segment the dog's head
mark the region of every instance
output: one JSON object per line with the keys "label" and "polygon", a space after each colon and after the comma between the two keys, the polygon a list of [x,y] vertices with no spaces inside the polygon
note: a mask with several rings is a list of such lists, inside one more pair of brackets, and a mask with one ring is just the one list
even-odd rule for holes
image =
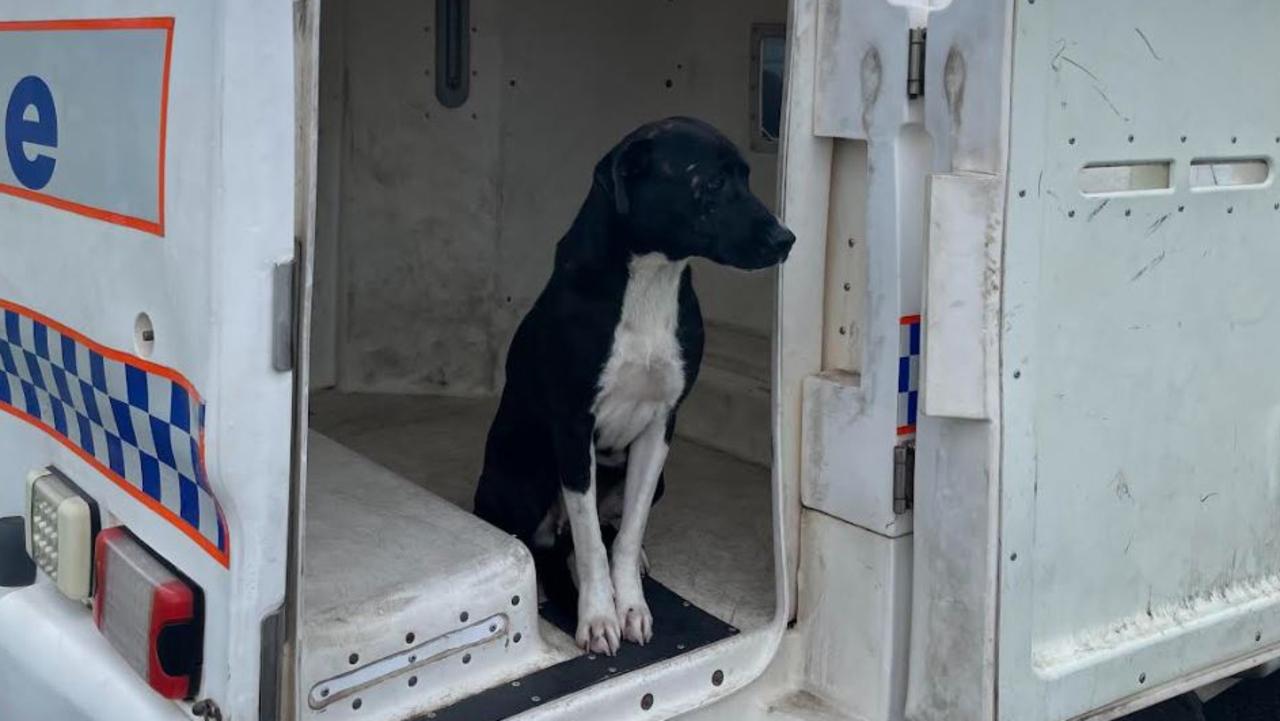
{"label": "dog's head", "polygon": [[645,125],[630,134],[598,163],[594,180],[613,201],[613,210],[635,253],[659,252],[674,260],[695,256],[743,269],[760,269],[784,262],[796,238],[749,189],[749,167],[735,145],[709,124],[694,119],[677,117]]}

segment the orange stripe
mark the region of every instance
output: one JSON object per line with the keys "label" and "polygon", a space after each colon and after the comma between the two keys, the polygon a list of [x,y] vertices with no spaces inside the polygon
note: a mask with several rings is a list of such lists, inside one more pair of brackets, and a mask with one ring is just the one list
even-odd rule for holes
{"label": "orange stripe", "polygon": [[185,520],[104,465],[70,440],[40,420],[14,406],[0,402],[0,410],[5,412],[45,432],[113,482],[119,487],[154,512],[163,517],[203,549],[224,567],[229,568],[229,539],[227,539],[228,552],[221,550],[213,543]]}
{"label": "orange stripe", "polygon": [[157,235],[164,237],[165,233],[165,227],[166,207],[165,203],[168,111],[170,88],[170,78],[174,33],[174,18],[167,18],[166,33],[166,42],[162,80],[162,91],[160,113],[158,167],[158,214],[159,218]]}
{"label": "orange stripe", "polygon": [[0,183],[0,193],[31,201],[65,211],[113,224],[129,227],[163,237],[163,227],[159,223],[96,208],[42,193]]}
{"label": "orange stripe", "polygon": [[900,320],[900,325],[908,325],[917,324],[921,322],[921,315],[918,314],[914,315],[901,316]]}
{"label": "orange stripe", "polygon": [[0,21],[0,31],[59,31],[82,30],[117,30],[140,29],[173,29],[173,17],[144,17],[140,18],[67,19],[63,20],[20,21]]}
{"label": "orange stripe", "polygon": [[165,176],[167,137],[167,119],[174,22],[172,17],[28,21],[14,21],[0,22],[0,31],[51,31],[161,29],[167,32],[162,80],[159,137],[158,204],[158,222],[121,214],[15,186],[0,184],[0,193],[9,195],[108,223],[131,228],[162,237],[165,235]]}
{"label": "orange stripe", "polygon": [[900,435],[915,433],[916,429],[916,425],[906,425],[902,426],[897,426],[897,434]]}

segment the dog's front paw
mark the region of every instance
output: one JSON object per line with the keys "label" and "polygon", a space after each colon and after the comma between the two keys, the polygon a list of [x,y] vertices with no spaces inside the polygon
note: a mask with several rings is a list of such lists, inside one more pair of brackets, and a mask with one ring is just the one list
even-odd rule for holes
{"label": "dog's front paw", "polygon": [[653,617],[645,599],[638,572],[626,574],[616,574],[614,580],[617,621],[622,630],[622,636],[627,640],[640,645],[648,643],[653,638]]}
{"label": "dog's front paw", "polygon": [[653,620],[652,615],[645,601],[641,598],[640,602],[618,607],[618,619],[622,629],[623,638],[639,645],[644,645],[651,641],[653,636]]}
{"label": "dog's front paw", "polygon": [[588,652],[612,656],[616,654],[621,644],[621,635],[618,619],[614,611],[612,594],[608,593],[608,584],[602,584],[605,588],[585,589],[579,595],[578,621],[575,639],[578,646]]}

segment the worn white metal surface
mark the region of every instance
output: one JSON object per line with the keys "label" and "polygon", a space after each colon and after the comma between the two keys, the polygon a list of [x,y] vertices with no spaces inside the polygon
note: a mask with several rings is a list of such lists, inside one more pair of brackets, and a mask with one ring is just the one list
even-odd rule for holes
{"label": "worn white metal surface", "polygon": [[868,139],[877,132],[896,134],[896,129],[909,121],[909,109],[906,96],[908,63],[907,45],[909,28],[922,24],[923,9],[905,7],[886,0],[822,0],[818,5],[818,50],[820,54],[816,75],[813,131],[820,136]]}
{"label": "worn white metal surface", "polygon": [[910,621],[911,565],[911,536],[890,538],[811,510],[803,514],[803,542],[807,550],[800,572],[802,590],[810,591],[800,609],[797,627],[805,636],[804,675],[806,688],[818,696],[840,716],[865,721],[901,721],[907,688],[907,649]]}
{"label": "worn white metal surface", "polygon": [[[1196,159],[1274,158],[1280,147],[1280,102],[1271,70],[1280,64],[1280,5],[1239,0],[1211,3],[1182,0],[1152,4],[1042,0],[1016,6],[1002,357],[1003,417],[999,645],[999,719],[1066,719],[1132,696],[1135,700],[1236,660],[1280,653],[1280,515],[1280,382],[1273,360],[1280,348],[1280,293],[1272,271],[1280,265],[1280,195],[1272,175],[1262,184],[1192,190],[1190,167]],[[1172,159],[1171,188],[1084,196],[1077,171],[1088,163],[1126,164]]]}
{"label": "worn white metal surface", "polygon": [[[287,497],[290,375],[271,371],[269,319],[272,262],[292,255],[293,125],[291,18],[289,3],[228,2],[196,5],[168,0],[56,0],[39,4],[0,2],[0,18],[6,21],[84,20],[141,17],[174,18],[163,131],[155,140],[164,158],[119,156],[94,165],[103,149],[83,146],[74,122],[63,126],[55,151],[57,173],[100,175],[124,165],[163,176],[162,224],[132,223],[7,194],[0,198],[5,262],[0,268],[0,298],[31,308],[95,342],[128,355],[147,353],[149,361],[182,374],[205,399],[205,458],[210,494],[223,504],[228,552],[219,554],[49,434],[7,416],[0,418],[0,472],[15,485],[29,469],[53,463],[202,588],[206,604],[206,644],[201,694],[215,697],[224,714],[235,718],[256,716],[260,620],[283,599]],[[32,75],[45,75],[62,119],[75,119],[79,101],[85,62],[102,71],[119,57],[87,55],[64,49],[25,55]],[[115,104],[91,105],[100,112],[135,112],[142,127],[152,127],[162,105],[132,94]],[[156,219],[145,204],[112,205],[91,193],[63,198]],[[135,337],[135,320],[142,311],[149,316],[155,337],[143,345]],[[10,628],[0,620],[0,636],[27,631]],[[128,188],[144,192],[146,184],[130,182]],[[0,491],[0,502],[11,503],[12,494]],[[204,504],[202,518],[212,520],[212,509]]]}
{"label": "worn white metal surface", "polygon": [[868,195],[866,186],[869,180],[867,142],[858,140],[837,139],[833,141],[826,244],[823,322],[823,349],[822,368],[826,371],[841,371],[851,374],[860,374],[863,359],[861,349],[867,330],[866,307],[869,300],[865,291],[867,284],[868,245],[866,236]]}
{"label": "worn white metal surface", "polygon": [[0,597],[0,680],[0,717],[8,721],[178,721],[191,718],[181,706],[162,698],[151,689],[99,633],[84,605],[63,597],[52,583],[42,579],[35,586],[14,590]]}
{"label": "worn white metal surface", "polygon": [[[301,684],[308,697],[300,715],[305,718],[400,718],[421,713],[568,657],[546,646],[538,633],[537,590],[532,559],[523,544],[464,511],[314,431],[309,436],[309,467],[303,588],[305,616],[301,628]],[[447,639],[492,616],[502,619],[478,628],[481,635],[456,644]]]}
{"label": "worn white metal surface", "polygon": [[817,52],[817,0],[792,0],[788,22],[788,53],[783,111],[784,130],[779,153],[779,215],[798,238],[790,258],[779,272],[776,329],[773,354],[773,466],[776,573],[778,577],[778,621],[784,623],[794,617],[796,600],[796,572],[799,554],[802,448],[800,429],[804,378],[821,370],[823,286],[825,237],[828,231],[827,198],[831,173],[832,141],[812,133]]}
{"label": "worn white metal surface", "polygon": [[[917,433],[913,598],[907,718],[917,721],[953,721],[957,719],[991,719],[995,712],[995,633],[999,468],[999,415],[985,421],[925,415],[919,419]],[[934,143],[933,172],[993,174],[1000,183],[1005,169],[1011,12],[1013,3],[1008,0],[959,0],[930,15],[925,74],[925,122]],[[985,407],[998,408],[998,345],[997,318],[988,318],[982,333],[989,341],[984,368]],[[935,353],[925,360],[924,377],[948,373],[947,358]],[[929,283],[949,269],[931,259]]]}
{"label": "worn white metal surface", "polygon": [[[806,414],[806,436],[815,440],[837,440],[806,448],[802,490],[805,505],[879,533],[895,536],[911,532],[912,514],[893,514],[894,445],[910,437],[915,428],[899,410],[900,330],[919,320],[922,290],[925,179],[932,157],[931,142],[923,127],[923,102],[907,97],[907,29],[924,23],[928,10],[923,5],[909,7],[881,0],[823,1],[818,3],[813,133],[841,139],[841,143],[866,141],[865,149],[834,153],[838,182],[831,190],[859,194],[857,198],[829,195],[827,212],[833,220],[827,244],[865,245],[865,278],[849,273],[850,290],[827,286],[828,309],[857,309],[862,316],[849,324],[848,353],[827,351],[826,357],[852,367],[823,369],[856,371],[857,375],[840,377],[842,401],[823,405],[815,395]],[[830,303],[830,295],[844,292],[861,293],[860,303]],[[835,210],[847,204],[866,208],[866,214]],[[866,180],[859,182],[843,176],[864,168]],[[860,258],[849,259],[852,270],[862,271]],[[844,262],[828,253],[828,262]],[[816,392],[825,382],[813,381]],[[862,229],[850,226],[862,220]]]}
{"label": "worn white metal surface", "polygon": [[969,173],[931,175],[928,212],[929,225],[926,260],[923,367],[923,413],[934,416],[975,419],[989,419],[987,368],[997,346],[996,341],[1000,283],[1000,255],[1003,232],[1003,176]]}

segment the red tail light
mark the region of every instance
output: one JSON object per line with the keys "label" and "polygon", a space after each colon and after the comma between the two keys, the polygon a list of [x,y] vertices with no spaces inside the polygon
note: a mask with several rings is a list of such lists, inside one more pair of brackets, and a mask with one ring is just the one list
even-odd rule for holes
{"label": "red tail light", "polygon": [[159,694],[172,699],[190,698],[196,693],[202,654],[202,610],[199,590],[156,557],[122,526],[103,530],[97,537],[94,606],[95,623],[114,648]]}

